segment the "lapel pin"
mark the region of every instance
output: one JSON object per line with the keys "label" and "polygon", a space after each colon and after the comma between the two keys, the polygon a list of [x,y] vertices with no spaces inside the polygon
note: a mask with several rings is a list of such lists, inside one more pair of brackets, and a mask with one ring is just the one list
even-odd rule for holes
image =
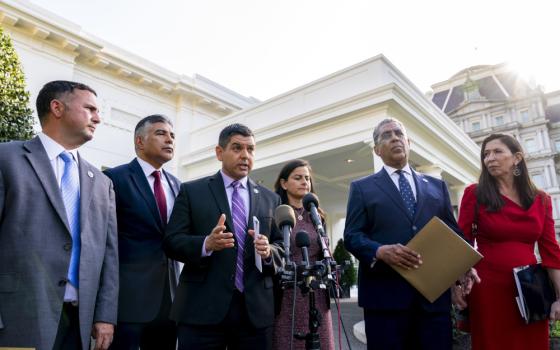
{"label": "lapel pin", "polygon": [[255,194],[258,194],[259,193],[258,189],[254,188],[253,190]]}
{"label": "lapel pin", "polygon": [[88,170],[87,174],[90,178],[94,178],[92,177],[94,176],[92,171]]}
{"label": "lapel pin", "polygon": [[428,183],[428,182],[425,178],[421,179],[424,181],[422,182]]}

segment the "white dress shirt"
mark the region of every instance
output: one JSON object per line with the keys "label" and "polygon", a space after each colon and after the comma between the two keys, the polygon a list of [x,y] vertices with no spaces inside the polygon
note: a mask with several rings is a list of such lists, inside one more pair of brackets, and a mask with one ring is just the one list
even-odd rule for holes
{"label": "white dress shirt", "polygon": [[[411,187],[415,200],[417,200],[417,194],[416,187],[414,179],[412,175],[412,170],[409,165],[410,164],[406,164],[406,166],[401,169],[409,183]],[[391,179],[399,191],[400,191],[399,183],[399,176],[400,176],[397,172],[399,169],[394,168],[387,165],[383,165],[384,168],[390,176]]]}

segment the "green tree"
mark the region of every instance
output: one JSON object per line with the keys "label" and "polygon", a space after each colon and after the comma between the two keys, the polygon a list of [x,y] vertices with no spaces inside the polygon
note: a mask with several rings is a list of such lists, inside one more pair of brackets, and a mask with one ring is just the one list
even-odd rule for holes
{"label": "green tree", "polygon": [[25,80],[18,56],[14,48],[10,37],[0,28],[0,141],[30,139],[33,135],[33,120],[32,111],[29,107],[29,94],[25,89]]}
{"label": "green tree", "polygon": [[350,254],[345,248],[343,239],[340,239],[337,243],[334,251],[333,256],[337,263],[338,264],[343,266],[343,270],[342,275],[340,279],[340,284],[343,290],[346,297],[350,297],[350,288],[357,283],[357,272]]}

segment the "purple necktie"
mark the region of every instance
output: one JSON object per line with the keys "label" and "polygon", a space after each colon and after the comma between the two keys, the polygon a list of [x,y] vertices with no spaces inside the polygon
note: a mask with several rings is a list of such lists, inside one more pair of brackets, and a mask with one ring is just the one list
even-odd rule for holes
{"label": "purple necktie", "polygon": [[154,193],[156,201],[162,222],[164,226],[167,224],[167,206],[165,194],[161,180],[161,175],[160,171],[155,170],[152,174],[155,178],[154,185]]}
{"label": "purple necktie", "polygon": [[244,289],[243,274],[243,264],[244,248],[247,224],[245,205],[238,191],[241,184],[239,181],[234,181],[231,185],[233,188],[231,210],[232,208],[232,216],[234,225],[235,237],[238,245],[236,265],[235,286],[242,293]]}

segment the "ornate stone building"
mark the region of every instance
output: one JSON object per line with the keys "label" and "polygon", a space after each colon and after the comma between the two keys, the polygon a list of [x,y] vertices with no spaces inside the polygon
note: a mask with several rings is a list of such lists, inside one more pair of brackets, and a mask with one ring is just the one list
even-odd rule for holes
{"label": "ornate stone building", "polygon": [[545,94],[541,87],[520,78],[507,64],[471,66],[459,72],[446,81],[433,85],[432,101],[444,112],[479,145],[485,137],[492,133],[505,133],[513,136],[520,141],[527,155],[527,162],[531,176],[536,185],[550,194],[553,199],[553,212],[558,233],[560,226],[560,200],[559,175],[560,167],[558,153],[560,149],[560,90]]}

